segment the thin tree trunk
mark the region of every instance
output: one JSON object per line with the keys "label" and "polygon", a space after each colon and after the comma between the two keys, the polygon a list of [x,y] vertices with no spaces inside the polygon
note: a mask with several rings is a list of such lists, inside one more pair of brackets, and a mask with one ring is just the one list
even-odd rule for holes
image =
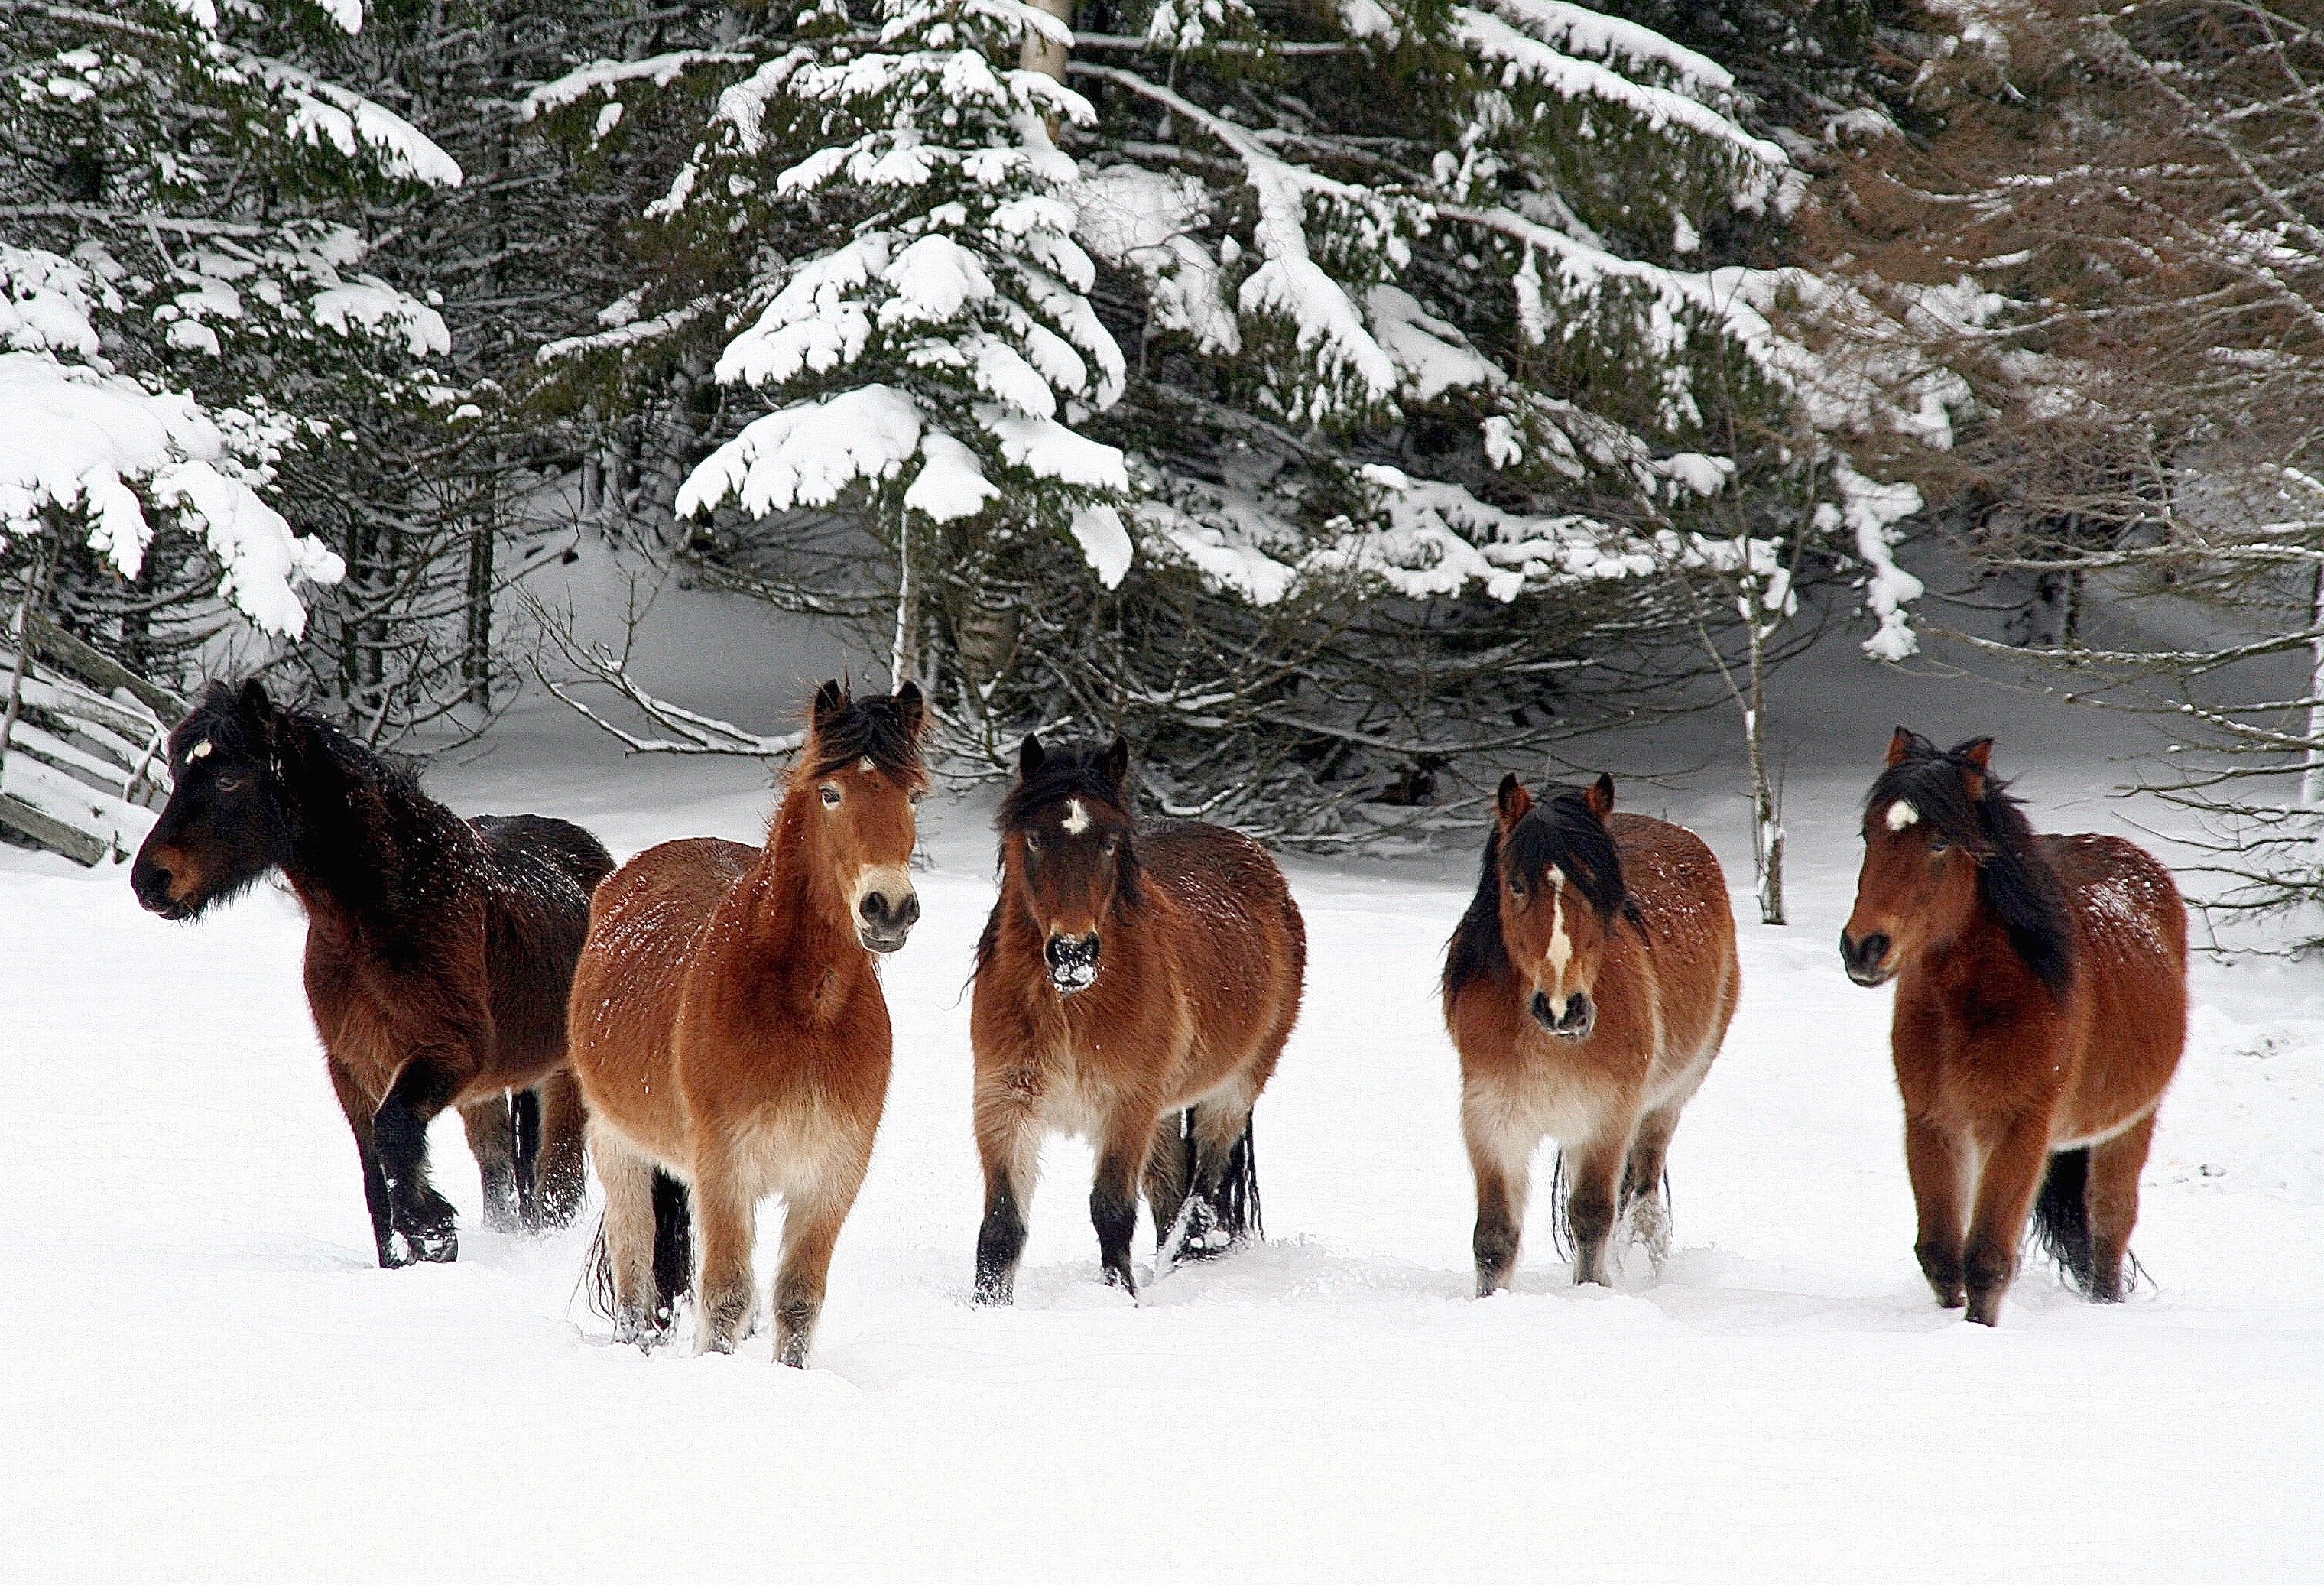
{"label": "thin tree trunk", "polygon": [[53,537],[44,537],[27,570],[24,593],[20,601],[13,629],[14,663],[4,712],[0,710],[0,777],[5,777],[5,767],[14,728],[21,713],[23,686],[28,672],[32,645],[31,624],[35,609],[41,604],[47,576],[53,560],[55,542]]}
{"label": "thin tree trunk", "polygon": [[2307,720],[2308,748],[2301,792],[2301,806],[2308,810],[2324,810],[2324,563],[2319,564],[2311,588],[2311,628],[2320,631],[2310,641],[2311,667],[2308,689],[2310,703]]}
{"label": "thin tree trunk", "polygon": [[[1020,51],[1020,65],[1024,69],[1039,72],[1062,84],[1065,81],[1070,51],[1066,47],[1037,34],[1028,32]],[[1029,0],[1034,8],[1055,18],[1070,28],[1074,21],[1074,0]],[[1045,117],[1050,140],[1055,143],[1062,127],[1056,116]]]}
{"label": "thin tree trunk", "polygon": [[1758,898],[1762,923],[1774,926],[1787,925],[1784,895],[1783,865],[1786,836],[1782,825],[1780,803],[1766,769],[1764,682],[1766,630],[1747,595],[1746,609],[1749,647],[1748,707],[1745,713],[1754,810],[1754,835]]}
{"label": "thin tree trunk", "polygon": [[918,594],[912,578],[908,511],[899,513],[898,539],[899,558],[899,585],[896,607],[897,620],[891,655],[891,690],[899,689],[905,680],[915,676],[918,668]]}

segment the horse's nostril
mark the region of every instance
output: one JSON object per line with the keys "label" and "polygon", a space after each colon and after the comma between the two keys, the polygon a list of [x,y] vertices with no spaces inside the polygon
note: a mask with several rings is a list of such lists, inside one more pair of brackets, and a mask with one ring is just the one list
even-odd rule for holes
{"label": "horse's nostril", "polygon": [[896,910],[896,923],[899,928],[908,927],[917,923],[922,912],[916,894],[908,894]]}

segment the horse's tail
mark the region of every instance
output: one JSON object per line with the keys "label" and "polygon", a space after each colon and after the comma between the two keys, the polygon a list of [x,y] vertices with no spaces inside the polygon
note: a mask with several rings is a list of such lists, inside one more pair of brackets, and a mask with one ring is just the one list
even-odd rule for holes
{"label": "horse's tail", "polygon": [[1263,1225],[1256,1159],[1254,1123],[1247,1114],[1244,1130],[1230,1151],[1227,1165],[1222,1175],[1214,1207],[1221,1228],[1228,1234],[1231,1242],[1263,1241]]}
{"label": "horse's tail", "polygon": [[656,1168],[652,1193],[655,1221],[653,1272],[665,1312],[673,1311],[678,1300],[693,1289],[693,1263],[690,1199],[685,1183]]}
{"label": "horse's tail", "polygon": [[2032,1212],[2032,1226],[2039,1244],[2077,1289],[2087,1295],[2092,1291],[2095,1264],[2087,1200],[2090,1150],[2086,1147],[2052,1153]]}
{"label": "horse's tail", "polygon": [[521,1221],[527,1229],[539,1226],[536,1176],[541,1142],[542,1110],[540,1097],[531,1088],[512,1091],[509,1097],[512,1121],[513,1172]]}
{"label": "horse's tail", "polygon": [[[661,1320],[666,1323],[673,1313],[678,1300],[692,1290],[693,1281],[690,1200],[684,1183],[656,1168],[652,1192],[655,1222],[653,1273],[660,1301]],[[619,1322],[619,1304],[604,1217],[602,1213],[585,1267],[583,1284],[590,1310],[605,1320]]]}

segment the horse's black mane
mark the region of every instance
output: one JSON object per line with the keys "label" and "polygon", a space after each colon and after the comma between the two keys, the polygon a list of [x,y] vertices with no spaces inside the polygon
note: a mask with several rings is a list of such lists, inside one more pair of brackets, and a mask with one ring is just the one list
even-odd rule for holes
{"label": "horse's black mane", "polygon": [[[2003,926],[2009,941],[2034,975],[2053,991],[2062,990],[2072,973],[2074,942],[2063,885],[2040,849],[2033,828],[2005,781],[1987,772],[1968,756],[1985,739],[1971,739],[1945,751],[1914,736],[1907,758],[1882,772],[1866,798],[1868,813],[1904,799],[1936,831],[1970,853],[1978,862],[1980,894]],[[1968,788],[1971,774],[1982,779],[1982,794],[1972,798]]]}
{"label": "horse's black mane", "polygon": [[1488,835],[1476,891],[1448,946],[1443,989],[1449,997],[1480,978],[1504,978],[1511,969],[1500,922],[1499,890],[1512,871],[1531,883],[1554,863],[1593,907],[1602,924],[1610,924],[1618,911],[1640,929],[1643,921],[1625,886],[1618,851],[1604,822],[1590,808],[1584,788],[1560,786],[1550,789],[1509,832],[1506,852],[1498,824]]}
{"label": "horse's black mane", "polygon": [[819,754],[806,774],[819,778],[867,757],[881,769],[916,783],[927,775],[917,741],[918,713],[908,713],[892,696],[875,696],[859,699],[845,699],[817,723],[812,741]]}

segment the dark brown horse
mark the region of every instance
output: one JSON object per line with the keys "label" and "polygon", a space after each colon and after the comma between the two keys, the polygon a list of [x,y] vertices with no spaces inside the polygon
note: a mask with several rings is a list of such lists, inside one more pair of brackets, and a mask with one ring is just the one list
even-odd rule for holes
{"label": "dark brown horse", "polygon": [[980,1303],[1010,1302],[1044,1134],[1065,1130],[1092,1139],[1099,1156],[1090,1205],[1107,1281],[1136,1293],[1130,1252],[1142,1181],[1163,1258],[1213,1255],[1258,1232],[1259,1204],[1250,1115],[1298,1016],[1305,958],[1305,926],[1278,868],[1258,844],[1232,831],[1189,821],[1139,828],[1128,809],[1128,744],[1047,751],[1029,735],[1020,750],[1019,778],[999,808],[1001,893],[978,945],[973,1006],[975,1131],[985,1179],[985,1212],[977,1245],[975,1295]]}
{"label": "dark brown horse", "polygon": [[1513,775],[1504,779],[1475,896],[1449,944],[1442,1000],[1462,1067],[1462,1127],[1477,1183],[1478,1213],[1472,1241],[1480,1297],[1507,1286],[1517,1257],[1534,1155],[1547,1136],[1572,1165],[1565,1214],[1575,1245],[1573,1281],[1605,1283],[1607,1244],[1624,1216],[1657,1261],[1667,1248],[1668,1212],[1661,1195],[1666,1153],[1683,1109],[1707,1076],[1736,1007],[1740,983],[1731,908],[1719,862],[1693,833],[1652,817],[1612,813],[1614,783],[1603,775],[1591,788],[1554,788],[1538,803]]}
{"label": "dark brown horse", "polygon": [[[772,1291],[779,1360],[805,1365],[836,1239],[862,1184],[888,1092],[893,1038],[875,957],[900,947],[920,912],[908,868],[916,839],[915,806],[927,780],[918,747],[924,725],[922,696],[908,682],[896,696],[853,702],[832,681],[816,694],[809,732],[762,848],[704,837],[667,843],[635,856],[600,888],[572,996],[573,1065],[589,1101],[592,1151],[607,1196],[599,1289],[624,1335],[641,1341],[660,1332],[684,1285],[698,1286],[703,1347],[730,1351],[749,1332],[754,1308],[752,1250],[758,1202],[779,1193],[786,1202],[781,1267]],[[688,1191],[691,1229],[678,1217],[671,1182]],[[687,1273],[680,1240],[689,1239],[699,1269]]]}
{"label": "dark brown horse", "polygon": [[2106,835],[2037,835],[1989,768],[1991,738],[1971,739],[1947,751],[1899,726],[1867,802],[1859,891],[1840,945],[1849,976],[1864,986],[1897,981],[1891,1045],[1905,1114],[1905,1155],[1919,1215],[1915,1253],[1939,1303],[1988,1326],[1997,1321],[2031,1206],[2039,1233],[2087,1295],[2116,1301],[2158,1104],[2180,1062],[2186,1026],[2186,925],[2183,903],[2168,871],[2136,844]]}
{"label": "dark brown horse", "polygon": [[426,1127],[442,1108],[458,1105],[483,1175],[487,1215],[495,1225],[562,1226],[578,1208],[584,1191],[583,1125],[577,1091],[565,1073],[565,1000],[586,925],[589,891],[613,866],[604,848],[579,826],[530,816],[460,818],[426,796],[412,777],[316,717],[272,705],[255,678],[235,690],[217,684],[170,737],[173,791],[135,860],[131,882],[143,906],[168,919],[190,919],[278,869],[286,875],[309,917],[303,978],[336,1092],[355,1139],[381,1266],[456,1258],[455,1210],[428,1183]]}

